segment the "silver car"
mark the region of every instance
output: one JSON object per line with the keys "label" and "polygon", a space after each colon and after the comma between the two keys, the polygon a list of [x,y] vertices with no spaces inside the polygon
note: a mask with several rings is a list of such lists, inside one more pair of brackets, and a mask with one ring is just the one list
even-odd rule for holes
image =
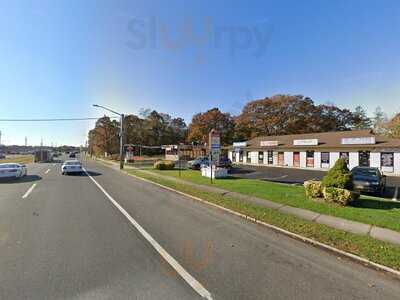
{"label": "silver car", "polygon": [[61,168],[61,171],[62,175],[74,173],[83,173],[83,169],[81,164],[79,161],[75,160],[70,160],[64,162]]}
{"label": "silver car", "polygon": [[2,163],[4,164],[0,164],[0,178],[10,179],[15,178],[15,179],[20,178],[27,176],[27,169],[25,165],[16,163]]}

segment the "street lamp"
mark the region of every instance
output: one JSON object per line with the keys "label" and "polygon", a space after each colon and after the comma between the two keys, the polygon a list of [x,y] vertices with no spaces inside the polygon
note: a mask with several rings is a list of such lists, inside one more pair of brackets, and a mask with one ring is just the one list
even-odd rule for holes
{"label": "street lamp", "polygon": [[120,167],[121,171],[124,167],[123,152],[123,140],[124,142],[123,135],[124,133],[123,128],[124,114],[119,113],[115,111],[101,105],[95,104],[93,104],[93,107],[103,108],[104,109],[119,116],[120,116]]}

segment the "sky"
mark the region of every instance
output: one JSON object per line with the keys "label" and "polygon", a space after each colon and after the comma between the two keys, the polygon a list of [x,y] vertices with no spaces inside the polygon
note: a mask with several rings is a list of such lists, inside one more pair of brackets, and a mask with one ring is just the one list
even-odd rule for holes
{"label": "sky", "polygon": [[[248,100],[264,98],[276,94],[301,94],[312,98],[317,104],[330,103],[352,109],[361,104],[370,114],[380,105],[389,116],[400,110],[400,2],[396,0],[321,0],[317,1],[253,0],[168,0],[141,1],[131,0],[94,0],[0,1],[0,119],[67,118],[98,117],[108,113],[91,105],[95,103],[107,106],[122,113],[137,113],[143,107],[185,118],[188,124],[193,114],[215,107],[237,115]],[[39,145],[42,138],[45,145],[85,145],[88,130],[94,126],[94,121],[84,121],[44,123],[33,122],[13,123],[0,121],[3,144],[24,144],[26,136],[30,145]]]}

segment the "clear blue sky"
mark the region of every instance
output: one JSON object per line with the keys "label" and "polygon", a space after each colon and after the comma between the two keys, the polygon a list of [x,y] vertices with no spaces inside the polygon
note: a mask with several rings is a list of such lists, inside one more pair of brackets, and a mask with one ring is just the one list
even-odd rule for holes
{"label": "clear blue sky", "polygon": [[[226,1],[186,0],[154,1],[115,0],[21,1],[0,1],[0,118],[43,118],[99,116],[104,113],[91,107],[92,102],[107,105],[122,112],[135,113],[141,108],[151,108],[177,116],[182,116],[189,122],[193,114],[217,106],[236,115],[246,101],[279,93],[303,94],[312,98],[318,103],[332,102],[342,107],[352,108],[361,104],[371,113],[379,104],[390,115],[400,110],[400,2],[396,0],[274,1]],[[26,135],[30,144],[39,144],[42,136],[46,144],[81,144],[85,142],[87,130],[93,126],[93,122],[48,124],[27,123],[19,124],[0,123],[0,129],[3,133],[3,142],[23,144]]]}

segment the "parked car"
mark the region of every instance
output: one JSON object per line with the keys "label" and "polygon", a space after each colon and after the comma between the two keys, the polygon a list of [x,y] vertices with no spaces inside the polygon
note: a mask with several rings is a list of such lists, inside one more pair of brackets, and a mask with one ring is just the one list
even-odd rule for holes
{"label": "parked car", "polygon": [[62,175],[67,175],[73,173],[83,173],[83,169],[81,164],[79,161],[75,160],[70,160],[64,162],[61,168],[61,171]]}
{"label": "parked car", "polygon": [[384,193],[386,184],[386,176],[382,174],[378,168],[370,167],[356,167],[352,169],[353,181],[354,189],[363,192],[373,193],[378,195],[382,195]]}
{"label": "parked car", "polygon": [[217,162],[217,167],[225,168],[227,169],[231,169],[232,167],[232,162],[229,158],[225,157],[221,157],[218,163]]}
{"label": "parked car", "polygon": [[3,153],[0,153],[0,159],[5,159],[6,157],[7,156]]}
{"label": "parked car", "polygon": [[76,154],[73,152],[69,154],[69,158],[76,158]]}
{"label": "parked car", "polygon": [[188,167],[191,169],[196,170],[200,170],[201,166],[204,165],[209,165],[209,160],[208,156],[202,156],[195,159],[196,160],[188,161]]}
{"label": "parked car", "polygon": [[26,166],[22,164],[12,163],[3,163],[5,164],[0,164],[0,178],[14,178],[16,179],[21,178],[27,176],[27,170]]}

